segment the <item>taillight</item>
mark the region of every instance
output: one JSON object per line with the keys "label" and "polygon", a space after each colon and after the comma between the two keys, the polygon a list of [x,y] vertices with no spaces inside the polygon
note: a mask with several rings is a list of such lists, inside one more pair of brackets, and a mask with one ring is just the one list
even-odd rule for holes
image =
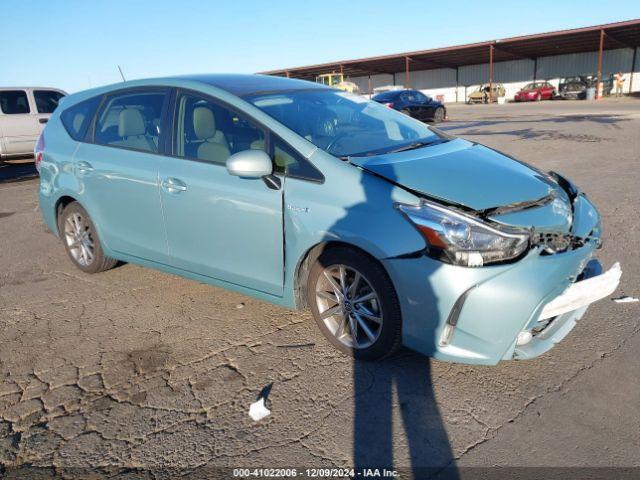
{"label": "taillight", "polygon": [[44,131],[39,136],[34,149],[35,165],[36,169],[40,172],[40,166],[45,146]]}
{"label": "taillight", "polygon": [[385,104],[388,108],[392,108],[394,107],[394,103],[392,102],[388,103],[385,103]]}

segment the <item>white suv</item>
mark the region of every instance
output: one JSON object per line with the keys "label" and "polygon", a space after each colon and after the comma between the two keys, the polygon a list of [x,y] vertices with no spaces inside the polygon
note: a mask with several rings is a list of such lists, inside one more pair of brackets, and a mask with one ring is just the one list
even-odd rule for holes
{"label": "white suv", "polygon": [[60,99],[67,95],[64,91],[52,88],[24,87],[8,87],[0,89],[0,159],[33,154],[35,143],[40,133],[51,114],[57,106]]}

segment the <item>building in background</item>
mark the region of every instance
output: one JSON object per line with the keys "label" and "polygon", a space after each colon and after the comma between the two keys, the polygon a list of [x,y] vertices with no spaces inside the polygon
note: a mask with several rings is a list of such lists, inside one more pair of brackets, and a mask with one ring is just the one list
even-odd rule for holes
{"label": "building in background", "polygon": [[557,88],[562,78],[578,76],[597,76],[603,82],[619,71],[624,75],[623,93],[640,92],[640,19],[595,26],[508,38],[450,47],[335,62],[263,72],[267,74],[300,78],[313,81],[319,75],[334,72],[343,73],[348,80],[355,83],[363,94],[371,93],[377,87],[389,85],[401,85],[419,90],[428,95],[445,102],[465,102],[469,94],[484,84],[498,82],[504,85],[507,99],[513,99],[515,93],[528,83],[537,80],[548,81]]}

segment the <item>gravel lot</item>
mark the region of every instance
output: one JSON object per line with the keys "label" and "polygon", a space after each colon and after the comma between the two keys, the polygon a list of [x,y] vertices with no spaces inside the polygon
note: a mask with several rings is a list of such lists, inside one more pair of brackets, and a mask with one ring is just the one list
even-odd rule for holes
{"label": "gravel lot", "polygon": [[[72,266],[61,245],[43,226],[36,200],[37,180],[0,184],[0,476],[17,474],[16,465],[44,467],[29,474],[78,476],[88,468],[102,467],[103,474],[129,476],[130,470],[109,470],[109,466],[160,470],[135,472],[138,478],[175,474],[223,476],[215,467],[393,466],[410,479],[412,467],[418,479],[429,473],[423,467],[457,466],[461,478],[474,466],[640,467],[640,303],[616,304],[608,298],[594,305],[564,342],[538,360],[504,363],[492,368],[439,363],[406,351],[383,363],[360,364],[335,352],[323,339],[308,313],[288,311],[244,296],[133,265],[125,265],[102,274],[87,276]],[[491,146],[545,169],[558,170],[582,186],[603,214],[604,246],[598,255],[605,268],[620,260],[624,271],[619,293],[640,296],[640,173],[640,99],[608,100],[597,102],[551,102],[497,106],[451,106],[444,130]],[[270,385],[269,417],[255,424],[246,412],[261,390]]]}

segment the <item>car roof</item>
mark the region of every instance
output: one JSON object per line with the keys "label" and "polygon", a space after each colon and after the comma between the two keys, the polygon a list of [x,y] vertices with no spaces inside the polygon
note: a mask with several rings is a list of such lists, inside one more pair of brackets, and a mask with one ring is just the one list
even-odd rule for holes
{"label": "car roof", "polygon": [[406,92],[413,91],[415,90],[409,89],[400,89],[396,90],[392,90],[381,92],[377,94],[375,94],[372,98],[376,99],[393,98],[397,97],[400,94]]}
{"label": "car roof", "polygon": [[335,90],[324,85],[308,81],[283,77],[257,74],[197,74],[193,75],[187,75],[173,78],[196,81],[219,88],[237,96],[243,97],[257,94],[301,90],[318,89]]}

